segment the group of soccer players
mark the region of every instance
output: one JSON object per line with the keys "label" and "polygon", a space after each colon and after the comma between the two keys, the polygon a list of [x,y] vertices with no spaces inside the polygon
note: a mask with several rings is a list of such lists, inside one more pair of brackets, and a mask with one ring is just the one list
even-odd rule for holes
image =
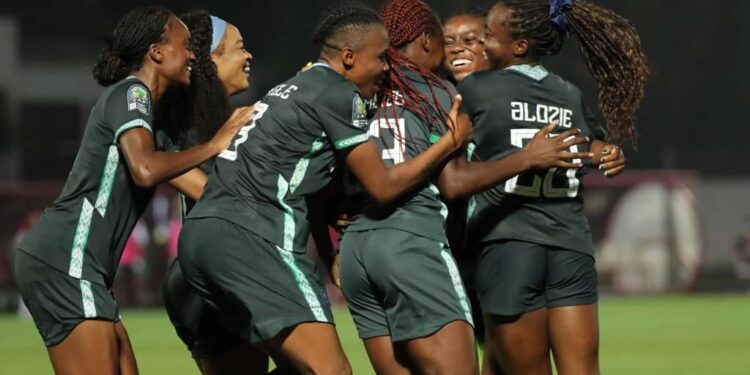
{"label": "group of soccer players", "polygon": [[[267,373],[269,357],[277,364],[273,373],[352,373],[334,326],[326,292],[305,249],[311,235],[336,284],[340,286],[376,373],[478,374],[473,323],[484,320],[485,374],[551,374],[550,352],[560,374],[599,373],[596,275],[590,231],[582,211],[581,180],[585,167],[596,167],[615,177],[626,164],[619,145],[635,137],[634,115],[643,94],[646,70],[637,32],[627,20],[587,0],[503,0],[486,13],[458,13],[444,25],[423,0],[386,0],[379,13],[357,4],[340,5],[326,12],[313,35],[321,50],[317,61],[277,86],[251,107],[230,110],[229,96],[249,88],[251,54],[245,50],[240,29],[202,10],[179,16],[159,7],[135,8],[119,22],[94,67],[94,78],[106,88],[93,107],[75,163],[61,194],[19,246],[17,281],[58,374],[133,374],[139,371],[111,287],[124,243],[159,183],[167,182],[185,196],[185,220],[180,237],[178,260],[170,266],[164,285],[165,306],[178,333],[204,374]],[[599,102],[606,128],[591,115],[578,88],[541,66],[542,57],[557,54],[570,35],[575,35],[599,90]],[[474,271],[462,278],[450,247],[476,254]],[[338,251],[328,235],[328,224],[336,222],[342,237]],[[471,299],[476,299],[483,313],[472,312]],[[455,228],[445,228],[449,213]]]}

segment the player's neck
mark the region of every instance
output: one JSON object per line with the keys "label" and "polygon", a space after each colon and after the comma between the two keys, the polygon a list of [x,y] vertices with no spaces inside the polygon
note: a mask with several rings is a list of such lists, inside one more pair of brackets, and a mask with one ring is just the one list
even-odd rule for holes
{"label": "player's neck", "polygon": [[167,86],[166,83],[161,81],[160,78],[153,69],[148,69],[144,67],[144,68],[130,74],[130,75],[135,77],[144,83],[150,91],[151,97],[154,102],[157,101],[166,89]]}
{"label": "player's neck", "polygon": [[530,58],[528,57],[521,57],[517,58],[513,58],[509,62],[498,67],[499,70],[505,69],[512,66],[517,65],[537,65],[539,64],[539,60]]}

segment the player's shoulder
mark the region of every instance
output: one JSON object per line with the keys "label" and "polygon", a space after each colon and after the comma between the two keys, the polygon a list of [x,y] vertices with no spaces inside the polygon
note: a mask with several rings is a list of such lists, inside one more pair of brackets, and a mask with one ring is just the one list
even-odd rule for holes
{"label": "player's shoulder", "polygon": [[101,99],[107,104],[113,104],[119,107],[125,108],[129,111],[137,111],[147,115],[151,115],[152,109],[152,104],[151,93],[147,86],[140,80],[131,76],[117,82],[108,87],[104,92]]}
{"label": "player's shoulder", "polygon": [[318,103],[337,103],[346,102],[345,98],[358,98],[363,99],[356,85],[333,70],[328,67],[319,67],[314,71],[310,70],[301,74],[309,74],[311,78],[315,83],[314,101]]}
{"label": "player's shoulder", "polygon": [[466,77],[457,85],[457,89],[460,94],[466,98],[463,99],[471,98],[496,97],[507,91],[514,91],[510,88],[518,85],[514,76],[503,70],[489,70],[474,72]]}
{"label": "player's shoulder", "polygon": [[549,75],[545,81],[546,84],[555,88],[564,93],[573,97],[580,97],[582,94],[581,90],[573,83],[567,80],[553,72],[550,72]]}

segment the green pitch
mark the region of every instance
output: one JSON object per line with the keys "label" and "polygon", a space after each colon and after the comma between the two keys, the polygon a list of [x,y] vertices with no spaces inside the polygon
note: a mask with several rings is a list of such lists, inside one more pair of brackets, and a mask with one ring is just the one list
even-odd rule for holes
{"label": "green pitch", "polygon": [[[719,295],[715,296],[680,296],[641,298],[605,298],[600,302],[601,346],[601,363],[604,374],[750,374],[750,295]],[[187,352],[177,338],[164,312],[160,310],[136,311],[123,312],[124,321],[128,329],[142,374],[193,374],[197,372]],[[0,315],[0,374],[50,374],[51,370],[45,349],[31,321],[21,321],[12,315]],[[372,374],[363,348],[345,308],[340,308],[336,310],[338,329],[345,349],[356,374]]]}

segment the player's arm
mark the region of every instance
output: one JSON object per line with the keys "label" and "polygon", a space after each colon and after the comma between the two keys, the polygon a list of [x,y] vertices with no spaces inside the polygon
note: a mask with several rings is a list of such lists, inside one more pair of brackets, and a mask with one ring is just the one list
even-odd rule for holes
{"label": "player's arm", "polygon": [[119,137],[119,143],[134,182],[141,187],[152,187],[159,183],[183,174],[207,160],[216,156],[226,148],[239,129],[252,118],[253,107],[243,107],[235,110],[229,120],[221,127],[217,133],[209,142],[178,152],[165,152],[157,151],[154,143],[154,139],[149,131],[141,127],[132,128],[123,132]]}
{"label": "player's arm", "polygon": [[207,179],[207,175],[203,171],[198,168],[193,168],[187,172],[170,180],[169,185],[189,198],[196,201],[202,196]]}
{"label": "player's arm", "polygon": [[532,140],[522,149],[501,159],[484,162],[468,162],[465,152],[457,153],[455,157],[448,161],[441,171],[438,177],[438,185],[442,196],[447,200],[452,200],[473,194],[493,187],[520,173],[534,169],[547,169],[552,167],[569,168],[580,168],[583,164],[570,162],[574,159],[590,158],[592,153],[584,152],[570,152],[569,148],[574,145],[589,142],[585,137],[572,137],[581,131],[577,129],[571,129],[553,137],[548,136],[557,126],[557,120],[536,133]]}
{"label": "player's arm", "polygon": [[388,168],[383,162],[379,150],[372,140],[352,148],[346,156],[346,163],[370,196],[377,202],[384,205],[391,202],[423,181],[454,152],[462,148],[465,141],[471,136],[471,122],[465,114],[460,114],[458,109],[461,103],[461,96],[456,96],[449,114],[449,123],[453,131],[446,132],[438,141],[416,157],[407,161]]}

